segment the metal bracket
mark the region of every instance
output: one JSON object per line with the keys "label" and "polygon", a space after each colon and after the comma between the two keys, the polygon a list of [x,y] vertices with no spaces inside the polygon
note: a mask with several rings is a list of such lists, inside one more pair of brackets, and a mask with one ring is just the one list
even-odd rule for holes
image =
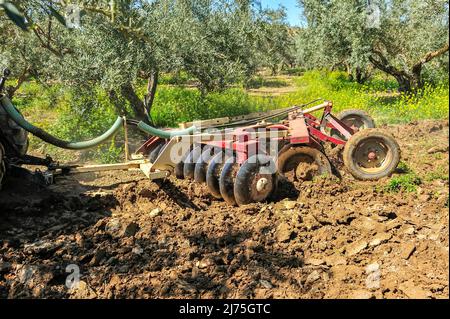
{"label": "metal bracket", "polygon": [[38,169],[33,172],[25,168],[15,165],[10,165],[9,170],[10,175],[13,177],[27,180],[35,184],[42,186],[48,186],[54,183],[54,175],[52,171],[45,171],[43,172]]}

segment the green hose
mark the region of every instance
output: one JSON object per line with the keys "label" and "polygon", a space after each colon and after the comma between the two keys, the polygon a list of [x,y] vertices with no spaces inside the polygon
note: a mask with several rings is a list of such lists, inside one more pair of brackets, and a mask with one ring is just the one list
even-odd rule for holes
{"label": "green hose", "polygon": [[196,127],[194,126],[188,128],[183,130],[173,131],[166,131],[158,129],[155,128],[141,121],[137,124],[138,128],[147,133],[153,136],[159,137],[165,139],[170,139],[176,136],[191,135],[196,129]]}
{"label": "green hose", "polygon": [[0,96],[0,103],[9,116],[14,122],[25,130],[31,133],[46,142],[55,146],[66,149],[75,150],[82,150],[94,147],[104,142],[113,136],[121,127],[123,123],[123,119],[119,116],[111,128],[103,134],[93,139],[88,141],[78,142],[70,142],[59,139],[51,135],[39,128],[34,126],[30,123],[26,121],[13,105],[7,96]]}

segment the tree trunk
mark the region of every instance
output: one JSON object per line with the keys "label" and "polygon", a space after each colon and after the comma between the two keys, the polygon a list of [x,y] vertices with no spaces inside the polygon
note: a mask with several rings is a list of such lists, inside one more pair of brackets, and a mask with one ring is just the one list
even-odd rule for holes
{"label": "tree trunk", "polygon": [[396,75],[398,76],[393,75],[396,79],[399,85],[398,91],[401,92],[408,92],[412,91],[412,87],[411,82],[408,76],[404,75],[406,76]]}
{"label": "tree trunk", "polygon": [[142,121],[148,124],[150,123],[149,120],[146,110],[144,102],[138,97],[133,87],[130,83],[124,85],[120,88],[121,94],[130,104],[131,107],[136,118],[137,119]]}
{"label": "tree trunk", "polygon": [[158,70],[152,70],[152,71],[149,78],[148,79],[147,88],[147,92],[144,98],[144,104],[146,113],[148,118],[151,124],[153,122],[151,118],[151,111],[155,96],[158,82],[159,74]]}
{"label": "tree trunk", "polygon": [[351,67],[349,63],[347,62],[343,62],[344,67],[345,67],[348,78],[351,81],[355,80],[354,79]]}
{"label": "tree trunk", "polygon": [[10,99],[12,99],[17,90],[20,89],[21,85],[30,78],[30,73],[29,75],[30,68],[28,67],[26,67],[22,72],[17,81],[17,85],[13,86],[9,86],[6,88],[7,94],[8,95]]}
{"label": "tree trunk", "polygon": [[364,73],[361,69],[360,67],[356,67],[355,72],[355,76],[357,83],[362,84],[365,82],[366,78],[365,74]]}
{"label": "tree trunk", "polygon": [[441,55],[445,53],[449,50],[449,45],[448,43],[436,51],[431,51],[424,55],[417,63],[413,65],[412,69],[408,70],[400,70],[395,67],[389,63],[387,59],[382,52],[377,49],[372,49],[374,55],[370,57],[370,60],[375,67],[384,72],[393,76],[397,81],[399,85],[399,92],[407,92],[414,91],[422,87],[423,87],[422,73],[422,68],[424,64]]}

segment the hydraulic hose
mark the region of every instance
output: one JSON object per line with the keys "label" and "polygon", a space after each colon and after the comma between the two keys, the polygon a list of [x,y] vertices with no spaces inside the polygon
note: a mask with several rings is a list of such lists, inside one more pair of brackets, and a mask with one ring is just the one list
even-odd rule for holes
{"label": "hydraulic hose", "polygon": [[157,129],[141,121],[137,124],[138,128],[147,133],[153,136],[159,137],[165,139],[170,139],[176,136],[191,135],[196,129],[195,125],[188,128],[183,130],[173,131],[168,131]]}
{"label": "hydraulic hose", "polygon": [[13,105],[7,96],[3,95],[5,96],[0,96],[0,103],[6,112],[13,121],[22,128],[48,143],[61,148],[73,150],[82,150],[94,147],[104,142],[110,138],[122,127],[123,121],[122,117],[118,117],[113,126],[109,129],[103,134],[93,139],[87,141],[77,142],[71,142],[62,140],[51,135],[50,134],[26,121]]}

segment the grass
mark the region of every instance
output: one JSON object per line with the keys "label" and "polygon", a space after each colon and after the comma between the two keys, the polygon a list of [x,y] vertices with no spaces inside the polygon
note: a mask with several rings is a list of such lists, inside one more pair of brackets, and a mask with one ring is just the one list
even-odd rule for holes
{"label": "grass", "polygon": [[415,192],[417,188],[418,185],[421,185],[422,181],[421,180],[415,173],[411,172],[411,173],[404,174],[391,178],[385,187],[385,190],[389,192],[396,192],[400,191],[411,192]]}
{"label": "grass", "polygon": [[410,173],[412,172],[411,168],[405,163],[406,162],[400,161],[396,169],[398,173],[405,174]]}
{"label": "grass", "polygon": [[246,85],[248,89],[256,89],[264,87],[271,88],[281,88],[286,87],[290,85],[286,80],[279,78],[268,78],[260,76],[259,76],[250,80]]}
{"label": "grass", "polygon": [[[184,73],[174,75],[162,74],[151,114],[156,127],[177,127],[178,123],[196,120],[238,115],[287,107],[305,103],[320,97],[333,101],[335,113],[345,109],[362,109],[368,111],[375,119],[378,124],[404,123],[417,120],[448,118],[449,106],[449,89],[448,82],[435,85],[427,85],[415,95],[396,94],[397,84],[392,79],[382,75],[378,75],[364,85],[349,81],[344,72],[308,71],[299,76],[291,77],[288,84],[282,77],[256,78],[250,86],[259,87],[282,87],[295,85],[295,91],[279,95],[259,96],[250,95],[243,87],[230,88],[222,92],[213,92],[203,97],[198,90],[184,86],[194,80]],[[93,88],[88,92],[75,92],[56,84],[47,87],[33,81],[24,84],[14,99],[14,103],[29,121],[63,139],[78,140],[89,139],[102,133],[113,123],[117,115],[105,92],[98,88]],[[122,150],[119,141],[124,139],[119,135],[116,139],[116,143],[107,144],[91,151],[88,155],[105,162],[113,162],[119,157]],[[31,146],[53,155],[59,151],[32,137]],[[407,182],[408,178],[404,177],[398,181],[393,181],[390,188],[396,189],[402,185],[415,185]],[[140,83],[137,93],[143,98],[146,83]]]}
{"label": "grass", "polygon": [[220,117],[241,115],[260,110],[267,110],[267,105],[249,96],[246,92],[241,89],[229,89],[225,91],[217,93],[211,93],[203,98],[198,90],[192,90],[174,87],[160,87],[157,92],[151,114],[152,119],[157,126],[177,127],[178,123],[202,119],[208,119]]}
{"label": "grass", "polygon": [[430,172],[425,175],[424,178],[425,181],[430,182],[437,180],[442,180],[449,181],[449,174],[448,169],[445,168],[447,167],[439,167],[433,171]]}
{"label": "grass", "polygon": [[404,161],[400,161],[397,167],[396,172],[400,174],[393,177],[385,184],[383,189],[388,192],[397,192],[401,191],[410,192],[415,192],[418,186],[422,184],[422,180]]}
{"label": "grass", "polygon": [[383,79],[376,77],[371,81],[363,85],[349,81],[343,72],[335,72],[309,71],[297,79],[296,83],[298,88],[297,92],[280,97],[276,102],[280,107],[284,107],[312,100],[318,96],[333,101],[335,111],[346,109],[360,109],[368,111],[375,119],[378,124],[384,124],[407,123],[415,120],[448,118],[449,106],[449,87],[447,82],[436,86],[427,85],[415,95],[394,93],[397,88],[396,83],[389,79]]}
{"label": "grass", "polygon": [[390,192],[397,192],[401,191],[410,192],[415,192],[418,186],[425,182],[432,182],[436,180],[449,180],[448,170],[445,166],[441,166],[432,171],[425,174],[421,177],[416,174],[404,161],[400,161],[397,167],[396,171],[399,175],[392,177],[387,183],[384,187],[384,190]]}

